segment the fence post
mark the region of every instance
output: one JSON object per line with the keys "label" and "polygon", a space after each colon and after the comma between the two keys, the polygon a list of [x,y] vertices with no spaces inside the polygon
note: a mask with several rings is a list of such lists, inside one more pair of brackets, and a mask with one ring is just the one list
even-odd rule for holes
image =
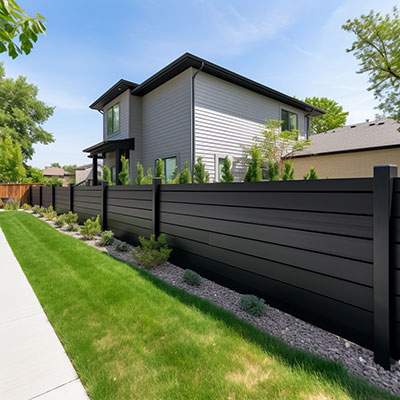
{"label": "fence post", "polygon": [[108,182],[104,181],[102,181],[102,186],[101,205],[101,225],[102,231],[106,230],[107,228],[107,198],[108,186]]}
{"label": "fence post", "polygon": [[53,208],[54,210],[55,208],[55,186],[57,186],[53,184],[51,187],[51,204]]}
{"label": "fence post", "polygon": [[160,192],[161,178],[153,178],[152,189],[152,232],[155,236],[156,238],[159,236],[160,224],[159,218],[160,214]]}
{"label": "fence post", "polygon": [[379,165],[374,167],[373,190],[373,268],[374,324],[374,361],[386,369],[390,369],[390,360],[391,324],[390,301],[390,269],[391,265],[390,252],[390,225],[393,191],[393,178],[397,176],[397,166],[389,165]]}
{"label": "fence post", "polygon": [[39,206],[42,207],[42,191],[43,185],[40,185],[39,188]]}
{"label": "fence post", "polygon": [[74,184],[70,184],[69,187],[70,187],[69,196],[69,208],[71,212],[74,212],[74,206],[73,208],[74,200]]}
{"label": "fence post", "polygon": [[32,206],[33,206],[32,201],[32,185],[30,185],[29,188],[29,197],[28,204]]}

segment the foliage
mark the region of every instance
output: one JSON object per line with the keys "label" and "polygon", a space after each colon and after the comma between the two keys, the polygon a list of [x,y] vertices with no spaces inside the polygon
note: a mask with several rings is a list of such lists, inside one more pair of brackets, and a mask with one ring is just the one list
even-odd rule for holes
{"label": "foliage", "polygon": [[77,166],[76,164],[71,164],[73,165],[66,165],[62,166],[62,169],[65,171],[72,173],[76,172],[74,171]]}
{"label": "foliage", "polygon": [[44,178],[44,186],[49,187],[54,185],[58,187],[62,187],[63,185],[63,181],[55,176],[48,178]]}
{"label": "foliage", "polygon": [[160,158],[156,160],[155,177],[161,178],[161,183],[165,184],[165,165],[164,161]]}
{"label": "foliage", "polygon": [[43,173],[41,169],[32,167],[30,166],[26,166],[26,178],[23,179],[22,182],[27,183],[44,183],[44,178]]}
{"label": "foliage", "polygon": [[141,184],[146,185],[152,184],[153,178],[152,172],[151,168],[148,168],[147,171],[146,176],[143,177]]}
{"label": "foliage", "polygon": [[97,235],[101,232],[100,219],[98,215],[95,219],[93,218],[87,219],[84,224],[80,229],[80,234],[85,238],[83,239],[89,240],[95,238],[93,237]]}
{"label": "foliage", "polygon": [[130,184],[129,167],[129,159],[127,159],[123,154],[121,157],[121,162],[122,166],[121,167],[121,171],[118,175],[120,181],[122,185],[128,185]]}
{"label": "foliage", "polygon": [[141,185],[144,177],[144,172],[143,165],[139,162],[137,162],[137,176],[135,180],[135,182],[137,185]]}
{"label": "foliage", "polygon": [[[23,163],[21,149],[20,144],[12,140],[11,136],[7,134],[4,135],[0,134],[0,182],[20,182],[25,178],[26,172]],[[2,133],[1,127],[0,132]]]}
{"label": "foliage", "polygon": [[71,232],[78,232],[79,230],[80,229],[78,224],[74,223],[69,223],[66,228],[66,231]]}
{"label": "foliage", "polygon": [[194,166],[194,172],[193,181],[196,183],[208,183],[209,181],[209,172],[206,171],[205,167],[205,163],[202,162],[202,157],[198,157],[196,162]]}
{"label": "foliage", "polygon": [[54,220],[57,216],[57,212],[55,211],[49,211],[44,214],[44,215],[46,219],[50,221]]}
{"label": "foliage", "polygon": [[261,164],[261,153],[258,147],[251,147],[253,148],[249,151],[251,158],[250,162],[248,164],[248,169],[244,177],[244,182],[256,182],[261,181],[262,177]]}
{"label": "foliage", "polygon": [[50,164],[51,167],[60,168],[61,168],[61,167],[60,163],[56,162],[54,162]]}
{"label": "foliage", "polygon": [[39,214],[39,212],[41,208],[39,205],[34,205],[32,208],[32,214]]}
{"label": "foliage", "polygon": [[[0,2],[0,53],[7,52],[8,50],[8,55],[14,59],[19,55],[24,53],[28,55],[33,47],[33,43],[37,41],[39,34],[45,34],[46,28],[44,24],[45,18],[38,13],[37,12],[33,18],[26,14],[24,10],[19,7],[15,0],[5,0]],[[15,43],[18,37],[19,44]]]}
{"label": "foliage", "polygon": [[24,211],[31,210],[32,208],[32,206],[27,203],[24,203],[22,207]]}
{"label": "foliage", "polygon": [[63,215],[59,215],[56,219],[55,222],[55,226],[60,228],[63,227],[66,223],[65,218],[65,214],[61,214]]}
{"label": "foliage", "polygon": [[293,164],[289,161],[285,161],[284,164],[284,168],[282,178],[282,180],[286,181],[287,180],[294,180],[294,168]]}
{"label": "foliage", "polygon": [[383,113],[393,117],[400,122],[400,15],[396,5],[393,9],[392,15],[388,14],[384,16],[371,10],[369,14],[363,14],[360,18],[350,19],[341,27],[346,31],[354,33],[356,37],[350,48],[345,50],[353,53],[360,63],[360,69],[357,73],[367,73],[369,76],[369,81],[370,85],[368,90],[373,92],[375,98],[380,100],[378,107]]}
{"label": "foliage", "polygon": [[114,240],[114,232],[110,230],[106,230],[101,233],[101,237],[100,242],[99,241],[100,246],[108,246],[113,244]]}
{"label": "foliage", "polygon": [[224,159],[223,166],[221,172],[221,177],[220,181],[224,183],[229,183],[234,181],[234,177],[232,173],[230,172],[231,168],[231,162],[228,156],[227,155]]}
{"label": "foliage", "polygon": [[136,253],[137,254],[133,253],[137,260],[143,268],[148,269],[164,264],[169,258],[172,249],[169,248],[167,243],[165,234],[160,234],[156,241],[154,233],[152,234],[149,240],[141,236],[139,237],[140,245],[136,249]]}
{"label": "foliage", "polygon": [[309,104],[326,111],[326,114],[312,117],[310,129],[310,135],[317,134],[333,129],[341,127],[345,125],[349,112],[343,111],[343,107],[333,100],[329,99],[325,97],[314,97],[310,98],[308,97],[303,101]]}
{"label": "foliage", "polygon": [[4,206],[4,210],[18,210],[19,206],[19,202],[17,201],[12,200],[8,200],[5,204]]}
{"label": "foliage", "polygon": [[279,167],[279,163],[277,162],[268,161],[267,175],[267,179],[270,181],[279,181],[280,179]]}
{"label": "foliage", "polygon": [[128,243],[122,242],[118,242],[116,245],[116,250],[120,252],[127,252],[129,248],[127,244]]}
{"label": "foliage", "polygon": [[184,272],[183,276],[183,280],[188,284],[192,286],[200,286],[201,282],[201,278],[199,274],[198,275],[195,271],[188,269],[187,268]]}
{"label": "foliage", "polygon": [[304,180],[314,180],[318,179],[318,177],[316,171],[314,167],[310,167],[310,168],[309,172],[304,175]]}
{"label": "foliage", "polygon": [[258,317],[264,316],[266,313],[266,309],[264,300],[257,297],[258,296],[250,295],[241,295],[240,300],[241,308],[246,312],[251,315]]}
{"label": "foliage", "polygon": [[39,217],[43,218],[48,211],[47,210],[45,207],[41,206],[38,211]]}
{"label": "foliage", "polygon": [[109,186],[115,185],[114,184],[112,181],[111,170],[107,166],[103,166],[103,180],[108,183]]}
{"label": "foliage", "polygon": [[20,76],[16,79],[6,78],[3,66],[0,63],[0,127],[1,135],[10,135],[14,143],[20,143],[23,160],[31,159],[34,152],[33,145],[37,143],[46,144],[54,142],[52,134],[43,129],[42,124],[45,123],[54,111],[54,107],[49,107],[43,102],[37,99],[38,89],[37,87],[27,82],[25,77]]}
{"label": "foliage", "polygon": [[184,165],[184,169],[180,172],[179,177],[179,184],[188,184],[192,183],[191,174],[189,167],[189,162],[187,161],[185,161]]}
{"label": "foliage", "polygon": [[63,217],[65,221],[66,224],[70,224],[77,223],[78,219],[78,214],[74,213],[70,211],[68,213],[63,215]]}

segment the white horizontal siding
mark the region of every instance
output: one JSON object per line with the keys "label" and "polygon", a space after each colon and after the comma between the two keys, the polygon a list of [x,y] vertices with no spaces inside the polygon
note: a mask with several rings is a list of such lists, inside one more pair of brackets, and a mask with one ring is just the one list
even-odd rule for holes
{"label": "white horizontal siding", "polygon": [[[127,90],[114,99],[103,108],[103,140],[115,140],[126,139],[130,137],[129,135],[130,109],[130,90]],[[120,108],[120,130],[113,134],[107,136],[107,110],[111,107],[119,102]]]}
{"label": "white horizontal siding", "polygon": [[244,88],[201,72],[195,77],[195,158],[202,156],[212,181],[217,179],[215,174],[217,157],[228,155],[233,159],[233,172],[237,181],[242,179],[246,169],[243,162],[244,156],[244,149],[252,144],[255,136],[261,136],[261,132],[267,119],[280,120],[281,108],[298,113],[299,130],[304,133],[304,112],[271,99]]}

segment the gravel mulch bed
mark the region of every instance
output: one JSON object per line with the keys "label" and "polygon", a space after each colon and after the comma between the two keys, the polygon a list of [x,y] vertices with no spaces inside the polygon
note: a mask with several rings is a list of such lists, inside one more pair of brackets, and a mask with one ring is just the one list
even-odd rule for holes
{"label": "gravel mulch bed", "polygon": [[[395,395],[400,396],[400,361],[393,364],[390,372],[385,370],[373,361],[373,352],[326,331],[270,306],[267,307],[267,314],[262,317],[254,317],[243,311],[240,305],[240,294],[203,277],[199,287],[189,286],[182,278],[185,270],[168,262],[163,265],[148,271],[152,274],[169,283],[190,293],[210,301],[219,306],[234,313],[240,318],[250,322],[264,331],[284,341],[295,348],[306,350],[329,360],[337,361],[343,365],[352,373],[368,381],[372,384]],[[116,250],[116,244],[121,241],[116,240],[112,246],[99,247],[99,237],[94,240],[84,241],[89,245],[93,246],[106,253],[138,267],[133,255],[134,247],[128,244],[128,252],[120,252]],[[68,232],[64,229],[56,228],[53,222],[45,221],[60,231],[82,240],[81,234],[74,232]]]}

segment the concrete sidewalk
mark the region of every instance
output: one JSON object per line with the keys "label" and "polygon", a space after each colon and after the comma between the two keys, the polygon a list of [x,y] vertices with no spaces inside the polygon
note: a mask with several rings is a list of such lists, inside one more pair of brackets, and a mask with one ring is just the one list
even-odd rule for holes
{"label": "concrete sidewalk", "polygon": [[26,400],[33,399],[44,400],[63,399],[74,400],[89,399],[72,365],[22,270],[12,251],[3,233],[0,228],[0,400]]}

